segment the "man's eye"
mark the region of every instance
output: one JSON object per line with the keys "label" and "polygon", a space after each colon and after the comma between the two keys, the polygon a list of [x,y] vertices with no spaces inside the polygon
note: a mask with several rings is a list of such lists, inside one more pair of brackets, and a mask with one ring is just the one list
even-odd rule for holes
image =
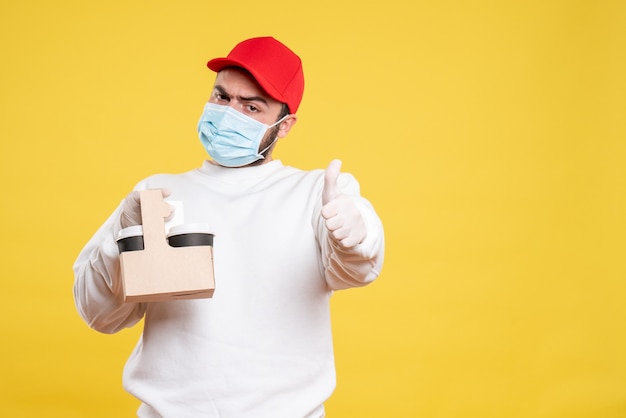
{"label": "man's eye", "polygon": [[259,111],[260,110],[256,107],[252,105],[249,105],[247,106],[248,110],[249,111],[254,113]]}
{"label": "man's eye", "polygon": [[229,100],[228,96],[225,95],[220,93],[216,93],[215,96],[218,101],[227,101]]}

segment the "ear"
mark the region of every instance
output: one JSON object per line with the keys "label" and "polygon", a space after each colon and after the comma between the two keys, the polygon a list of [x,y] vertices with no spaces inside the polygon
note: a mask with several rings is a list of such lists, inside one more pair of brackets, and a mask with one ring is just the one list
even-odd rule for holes
{"label": "ear", "polygon": [[297,121],[297,116],[295,115],[289,115],[287,118],[280,123],[279,128],[277,135],[278,138],[285,138],[293,126]]}

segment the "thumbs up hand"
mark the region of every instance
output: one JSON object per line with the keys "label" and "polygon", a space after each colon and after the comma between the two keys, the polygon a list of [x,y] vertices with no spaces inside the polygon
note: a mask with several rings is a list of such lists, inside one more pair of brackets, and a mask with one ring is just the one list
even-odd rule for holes
{"label": "thumbs up hand", "polygon": [[332,237],[344,248],[351,248],[361,243],[366,238],[366,227],[361,213],[350,196],[341,193],[337,184],[342,162],[339,160],[333,160],[329,165],[325,171],[324,184],[322,195],[322,203],[323,205],[321,213],[325,220],[326,227],[330,232]]}

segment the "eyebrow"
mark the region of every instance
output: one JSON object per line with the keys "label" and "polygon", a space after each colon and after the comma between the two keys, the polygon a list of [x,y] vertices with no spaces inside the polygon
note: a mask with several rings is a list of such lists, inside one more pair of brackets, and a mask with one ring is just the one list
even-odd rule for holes
{"label": "eyebrow", "polygon": [[[241,101],[254,101],[264,103],[262,104],[268,105],[268,102],[264,97],[260,96],[237,96],[237,98]],[[215,85],[213,90],[216,90],[221,94],[230,98],[232,97],[223,87],[219,85]]]}

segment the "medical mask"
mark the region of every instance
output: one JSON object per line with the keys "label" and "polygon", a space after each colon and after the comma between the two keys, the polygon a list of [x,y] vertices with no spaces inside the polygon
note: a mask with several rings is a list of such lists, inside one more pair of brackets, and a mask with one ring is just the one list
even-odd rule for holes
{"label": "medical mask", "polygon": [[229,167],[239,167],[244,166],[264,158],[262,154],[275,142],[277,138],[266,148],[259,152],[259,146],[267,130],[281,123],[288,115],[271,125],[264,124],[241,113],[229,106],[206,103],[203,113],[198,124],[198,130],[199,138],[208,153],[218,164]]}

